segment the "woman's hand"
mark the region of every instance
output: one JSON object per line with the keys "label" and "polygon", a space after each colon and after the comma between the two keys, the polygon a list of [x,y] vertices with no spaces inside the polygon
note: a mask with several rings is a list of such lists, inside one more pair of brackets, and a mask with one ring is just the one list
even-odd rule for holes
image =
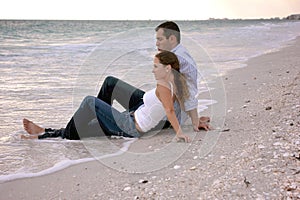
{"label": "woman's hand", "polygon": [[199,132],[200,131],[199,128],[199,124],[193,124],[193,129],[195,132]]}
{"label": "woman's hand", "polygon": [[176,133],[177,141],[183,140],[182,139],[186,142],[188,142],[186,143],[190,142],[190,138],[182,133],[181,129],[180,131],[178,131],[177,135]]}

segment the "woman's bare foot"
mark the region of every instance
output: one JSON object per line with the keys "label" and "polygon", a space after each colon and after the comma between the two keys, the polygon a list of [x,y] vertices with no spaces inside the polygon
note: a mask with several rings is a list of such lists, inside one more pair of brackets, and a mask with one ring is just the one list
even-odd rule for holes
{"label": "woman's bare foot", "polygon": [[37,125],[31,121],[28,121],[30,120],[24,118],[23,120],[23,124],[24,130],[30,134],[39,134],[45,132],[45,129]]}
{"label": "woman's bare foot", "polygon": [[38,135],[21,135],[21,139],[38,139]]}

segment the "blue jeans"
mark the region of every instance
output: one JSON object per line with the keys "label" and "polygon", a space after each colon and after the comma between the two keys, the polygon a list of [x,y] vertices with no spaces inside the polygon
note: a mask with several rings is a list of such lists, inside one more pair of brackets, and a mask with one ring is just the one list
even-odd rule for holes
{"label": "blue jeans", "polygon": [[[83,101],[80,107],[74,115],[74,119],[77,131],[80,138],[90,136],[101,136],[101,132],[107,135],[112,135],[128,137],[139,137],[140,135],[137,130],[135,124],[133,117],[129,111],[120,112],[107,103],[96,97],[91,96],[87,96]],[[89,125],[89,122],[96,117],[99,124],[98,128],[94,126]],[[99,135],[92,134],[97,132],[100,133]],[[99,127],[103,131],[99,130]],[[84,118],[81,116],[85,116]]]}
{"label": "blue jeans", "polygon": [[[143,99],[144,91],[138,89],[114,77],[109,76],[105,79],[97,97],[87,96],[82,102],[80,106],[66,126],[66,128],[58,129],[53,129],[49,128],[45,130],[45,134],[39,136],[39,139],[50,137],[60,137],[75,140],[86,137],[94,137],[106,135],[112,135],[130,137],[139,137],[139,134],[136,129],[133,118],[130,113],[135,111],[139,106],[143,104]],[[113,99],[117,101],[124,107],[126,111],[122,113],[112,107]],[[96,122],[90,123],[96,119]]]}
{"label": "blue jeans", "polygon": [[108,76],[103,83],[101,88],[97,96],[97,98],[102,100],[107,103],[107,104],[112,105],[113,101],[115,100],[125,108],[126,110],[131,111],[135,111],[139,106],[143,104],[143,99],[142,99],[145,92],[121,80],[112,76]]}

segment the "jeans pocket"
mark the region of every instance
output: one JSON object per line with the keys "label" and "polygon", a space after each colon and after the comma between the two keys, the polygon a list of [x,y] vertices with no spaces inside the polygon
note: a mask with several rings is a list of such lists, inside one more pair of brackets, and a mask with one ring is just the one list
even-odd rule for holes
{"label": "jeans pocket", "polygon": [[118,126],[122,131],[124,135],[122,136],[128,137],[132,137],[136,138],[141,136],[140,135],[135,126],[134,120],[133,119],[130,114],[131,113],[125,112],[120,114],[118,119],[116,119],[116,122]]}

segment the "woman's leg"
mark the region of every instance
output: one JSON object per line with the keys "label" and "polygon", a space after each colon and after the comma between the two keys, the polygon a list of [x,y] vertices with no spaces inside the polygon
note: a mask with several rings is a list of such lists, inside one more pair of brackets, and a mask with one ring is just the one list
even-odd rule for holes
{"label": "woman's leg", "polygon": [[96,118],[95,109],[94,98],[97,98],[95,97],[86,97],[81,103],[79,107],[73,116],[68,123],[66,127],[67,128],[56,129],[46,128],[44,134],[38,136],[38,139],[51,138],[56,137],[60,137],[72,140],[80,140],[80,138],[96,136],[100,136],[100,129],[96,130],[94,130],[97,126],[89,127],[88,124],[92,119]]}
{"label": "woman's leg", "polygon": [[135,124],[133,118],[131,117],[129,112],[122,112],[122,113],[115,109],[110,105],[103,101],[95,97],[89,96],[87,101],[91,110],[93,110],[94,109],[101,131],[107,135],[113,135],[129,137],[138,137],[140,136],[135,127]]}
{"label": "woman's leg", "polygon": [[100,90],[97,97],[98,98],[110,105],[112,105],[113,101],[114,100],[115,100],[121,104],[125,109],[130,111],[135,110],[143,103],[142,99],[145,92],[121,80],[117,78],[110,76],[108,76],[104,81]]}
{"label": "woman's leg", "polygon": [[75,140],[82,138],[90,137],[103,136],[105,135],[98,124],[98,127],[97,125],[89,126],[89,124],[91,120],[97,118],[97,116],[95,110],[95,101],[96,97],[88,96],[86,97],[85,97],[81,104],[71,119],[68,123],[64,131],[64,137],[68,139]]}
{"label": "woman's leg", "polygon": [[[64,137],[68,139],[78,139],[86,137],[95,137],[107,135],[109,136],[112,135],[130,137],[138,137],[140,136],[135,127],[135,124],[132,118],[128,112],[122,113],[115,109],[110,105],[98,98],[91,96],[87,96],[83,101],[78,109],[64,130]],[[93,118],[97,118],[97,125],[90,126],[89,123]]]}
{"label": "woman's leg", "polygon": [[[24,130],[31,135],[27,136],[28,135],[21,135],[21,138],[24,139],[42,139],[52,137],[52,138],[56,137],[60,137],[64,138],[64,129],[56,129],[46,128],[46,129],[39,126],[31,121],[27,119],[23,119],[23,122]],[[44,134],[41,134],[42,133]]]}
{"label": "woman's leg", "polygon": [[[132,120],[128,113],[121,113],[111,107],[113,100],[117,100],[126,110],[133,111],[143,104],[143,96],[145,92],[130,85],[121,80],[111,76],[108,76],[105,80],[97,97],[98,97],[99,102],[94,99],[98,99],[90,96],[84,99],[81,105],[64,129],[45,129],[45,134],[39,136],[40,139],[50,137],[59,137],[76,140],[84,137],[88,137],[108,135],[122,135],[130,137],[137,137],[140,135],[135,131],[134,123],[132,127]],[[89,122],[96,117],[99,123],[88,126]],[[101,111],[102,107],[106,107],[105,112]],[[106,114],[110,114],[108,118]],[[95,109],[97,110],[97,115],[95,110]]]}

